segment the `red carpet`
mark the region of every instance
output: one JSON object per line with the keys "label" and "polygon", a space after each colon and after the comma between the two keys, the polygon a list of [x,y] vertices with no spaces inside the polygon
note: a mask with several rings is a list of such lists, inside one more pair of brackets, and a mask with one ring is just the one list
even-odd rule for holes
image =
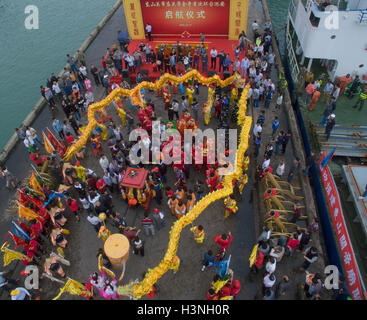
{"label": "red carpet", "polygon": [[[216,70],[210,68],[211,64],[210,51],[214,46],[218,53],[222,50],[230,56],[232,63],[235,59],[235,55],[233,47],[238,44],[238,41],[229,40],[217,38],[210,38],[206,37],[205,45],[207,45],[208,49],[208,71],[215,71],[218,73],[219,65],[219,59],[217,58]],[[179,39],[182,46],[186,44],[194,45],[201,44],[200,40],[199,38],[181,39],[174,38],[154,38],[153,41],[149,42],[153,50],[160,44],[175,44]],[[160,71],[153,71],[153,64],[142,64],[140,69],[148,70],[148,76],[151,82],[153,82],[160,77]],[[142,41],[147,44],[148,40],[146,39],[144,40],[132,40],[129,45],[129,53],[132,54],[136,50],[140,50],[139,45]],[[136,73],[130,75],[131,82],[135,84]],[[202,72],[201,65],[201,60],[199,63],[199,71]],[[240,61],[244,56],[243,52],[240,55]],[[229,70],[232,75],[232,65]],[[223,77],[222,71],[220,76]],[[208,76],[205,73],[204,76]]]}

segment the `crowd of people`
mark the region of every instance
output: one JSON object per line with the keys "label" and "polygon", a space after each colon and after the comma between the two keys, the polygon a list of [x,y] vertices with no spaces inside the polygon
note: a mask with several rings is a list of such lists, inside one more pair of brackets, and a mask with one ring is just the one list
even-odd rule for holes
{"label": "crowd of people", "polygon": [[[245,80],[239,88],[234,85],[229,88],[214,87],[215,97],[213,112],[218,128],[228,129],[237,123],[237,103],[245,84],[249,83],[248,105],[257,110],[262,109],[253,130],[254,158],[258,157],[262,139],[262,127],[270,110],[276,113],[283,108],[283,86],[272,83],[271,72],[276,58],[271,47],[272,34],[270,21],[266,21],[263,30],[255,20],[252,26],[254,39],[250,41],[243,30],[233,47],[235,59],[230,59],[230,54],[212,47],[209,52],[202,35],[202,44],[191,53],[184,54],[179,40],[167,56],[165,49],[156,52],[149,42],[140,44],[139,49],[129,53],[129,45],[107,47],[105,56],[101,58],[101,66],[90,65],[88,70],[85,55],[78,51],[75,58],[67,55],[68,66],[60,78],[52,74],[45,86],[41,86],[41,93],[53,111],[52,127],[56,135],[48,130],[45,138],[40,140],[36,130],[31,127],[15,129],[19,139],[23,141],[31,159],[37,168],[41,169],[46,162],[58,186],[63,185],[58,191],[50,190],[42,179],[37,180],[41,187],[35,192],[33,188],[25,187],[19,190],[20,204],[31,210],[34,216],[26,221],[19,219],[17,224],[30,239],[22,239],[16,235],[12,235],[13,242],[23,247],[23,265],[33,264],[44,267],[45,276],[54,281],[55,277],[65,278],[67,273],[62,266],[71,264],[65,258],[64,250],[68,245],[68,224],[81,222],[84,215],[103,243],[113,231],[122,233],[129,239],[133,254],[145,257],[144,239],[140,233],[143,228],[146,237],[153,236],[167,225],[170,214],[173,220],[182,219],[206,193],[221,189],[223,176],[218,173],[223,166],[219,155],[211,165],[205,155],[212,141],[206,137],[202,143],[189,148],[181,143],[182,160],[185,154],[204,154],[203,163],[186,164],[182,161],[171,166],[164,163],[164,157],[172,156],[172,152],[165,153],[164,148],[172,139],[161,144],[159,148],[159,165],[134,164],[129,157],[130,151],[134,151],[136,144],[127,140],[132,129],[143,128],[148,134],[140,140],[153,152],[151,138],[153,121],[159,119],[161,110],[167,111],[168,121],[160,123],[162,133],[176,127],[182,135],[183,129],[197,129],[201,115],[198,101],[200,86],[197,81],[189,80],[186,89],[167,84],[157,92],[159,106],[147,97],[145,109],[130,108],[129,100],[120,99],[112,104],[116,110],[120,108],[126,110],[127,124],[122,126],[114,120],[114,116],[106,108],[98,112],[98,122],[105,125],[106,132],[98,125],[93,131],[86,146],[76,154],[76,158],[67,163],[62,160],[67,147],[72,145],[81,134],[89,105],[95,102],[95,90],[100,86],[105,87],[105,94],[118,87],[128,88],[132,85],[122,79],[123,68],[128,69],[131,75],[136,73],[136,83],[142,81],[141,66],[147,63],[155,64],[158,70],[180,75],[194,68],[205,74],[212,70],[222,74],[227,71],[238,74]],[[298,251],[303,252],[304,262],[300,267],[305,272],[318,258],[317,248],[309,245],[312,232],[317,232],[318,225],[316,221],[305,231],[294,233],[289,239],[282,237],[271,237],[271,231],[265,227],[258,240],[259,250],[251,272],[258,273],[264,265],[263,288],[263,299],[268,300],[285,295],[290,282],[286,274],[277,283],[275,275],[276,266],[282,260],[284,255],[291,255]],[[214,237],[214,241],[218,246],[218,252],[205,251],[201,270],[216,268],[216,274],[206,296],[207,300],[234,299],[241,290],[240,280],[234,280],[234,273],[229,267],[229,246],[233,237],[231,232]],[[272,139],[266,147],[263,164],[257,167],[255,177],[257,181],[261,180],[265,169],[269,169],[274,147],[274,155],[285,154],[292,132],[280,129],[279,114],[272,117]],[[87,298],[118,299],[117,280],[104,271],[94,273],[84,282]],[[144,217],[140,220],[141,229],[136,226],[128,226],[119,209],[114,206],[113,197],[122,198],[130,209],[140,207],[144,209]],[[307,298],[316,299],[320,297],[321,275],[309,273],[304,288]],[[137,189],[126,187],[123,182],[128,174],[132,179],[139,169],[147,170],[147,178],[142,188]],[[203,244],[205,236],[205,226],[199,225],[190,229],[197,243]],[[299,168],[300,160],[296,157],[290,167],[287,179],[291,183]],[[234,199],[230,196],[226,200],[226,217],[238,210]],[[4,168],[1,173],[6,179],[7,185],[16,188],[16,178]],[[21,300],[29,295],[20,288],[10,291],[11,296]],[[103,267],[109,270],[112,266],[102,248],[96,254],[102,257]],[[101,175],[86,166],[86,161],[98,160]],[[281,178],[285,171],[285,159],[281,159],[275,171]],[[57,254],[46,255],[49,240],[52,244],[52,249],[57,249]],[[242,190],[245,183],[244,176],[234,183]],[[65,120],[61,121],[56,117],[58,108],[64,112]],[[147,297],[153,297],[160,291],[154,285]],[[301,207],[297,206],[294,216],[296,220],[301,216]],[[235,150],[230,150],[226,141],[226,156],[235,154]],[[53,147],[51,153],[46,146],[50,143]],[[177,269],[181,260],[176,257]],[[13,279],[7,279],[7,283],[15,283]],[[168,176],[173,176],[175,181],[169,181]],[[305,176],[309,169],[306,165]]]}
{"label": "crowd of people", "polygon": [[316,80],[313,71],[307,71],[306,67],[303,66],[298,77],[298,92],[304,96],[304,100],[303,105],[310,111],[314,111],[317,104],[321,102],[326,106],[322,113],[322,117],[318,125],[325,128],[326,141],[328,141],[331,133],[336,123],[336,117],[335,112],[338,99],[343,95],[349,99],[357,98],[352,108],[358,108],[358,111],[361,111],[367,98],[367,87],[363,86],[358,75],[352,76],[348,74],[334,80],[326,79],[324,75],[322,75]]}

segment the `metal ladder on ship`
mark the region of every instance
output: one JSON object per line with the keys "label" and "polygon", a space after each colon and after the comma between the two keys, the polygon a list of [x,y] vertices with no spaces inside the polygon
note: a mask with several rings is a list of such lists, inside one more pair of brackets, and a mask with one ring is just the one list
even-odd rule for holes
{"label": "metal ladder on ship", "polygon": [[[289,26],[290,22],[288,17],[288,19],[286,33],[286,43],[288,59],[290,69],[293,81],[296,83],[298,82],[298,76],[300,71],[299,68],[297,60],[293,47],[292,43],[293,43],[291,34],[290,33]],[[294,6],[294,4],[293,0],[292,0],[290,4],[290,6]],[[295,10],[293,7],[293,11],[291,9],[290,12],[292,12]]]}

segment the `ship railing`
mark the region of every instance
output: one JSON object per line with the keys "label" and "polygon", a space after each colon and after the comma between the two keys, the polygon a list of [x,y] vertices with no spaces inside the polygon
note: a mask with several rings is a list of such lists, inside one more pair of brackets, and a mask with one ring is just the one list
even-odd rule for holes
{"label": "ship railing", "polygon": [[287,24],[286,39],[287,53],[289,62],[289,66],[294,82],[298,82],[299,68],[297,60],[293,47],[293,42],[292,37],[290,33],[289,27],[289,23]]}
{"label": "ship railing", "polygon": [[291,0],[289,6],[289,10],[288,8],[289,15],[292,20],[293,24],[296,18],[297,11],[297,7],[299,2],[299,0]]}
{"label": "ship railing", "polygon": [[[320,0],[321,1],[313,0],[301,0],[307,12],[308,11],[313,7],[318,11],[323,11],[322,5],[324,1]],[[330,0],[329,3],[329,5],[336,7],[338,11],[342,11],[347,10],[348,6],[347,2],[344,0]]]}

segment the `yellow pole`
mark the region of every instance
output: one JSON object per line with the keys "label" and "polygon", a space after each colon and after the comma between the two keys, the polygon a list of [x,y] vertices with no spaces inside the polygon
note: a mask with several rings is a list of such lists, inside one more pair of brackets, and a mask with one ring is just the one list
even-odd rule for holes
{"label": "yellow pole", "polygon": [[135,39],[145,39],[144,22],[143,23],[142,12],[140,2],[140,0],[122,0],[124,7],[124,9],[126,20],[127,25],[130,37],[130,39],[134,40]]}
{"label": "yellow pole", "polygon": [[231,0],[230,3],[229,29],[229,34],[228,39],[231,40],[238,40],[239,33],[240,34],[243,30],[246,34],[247,27],[248,9],[248,4],[249,0]]}

